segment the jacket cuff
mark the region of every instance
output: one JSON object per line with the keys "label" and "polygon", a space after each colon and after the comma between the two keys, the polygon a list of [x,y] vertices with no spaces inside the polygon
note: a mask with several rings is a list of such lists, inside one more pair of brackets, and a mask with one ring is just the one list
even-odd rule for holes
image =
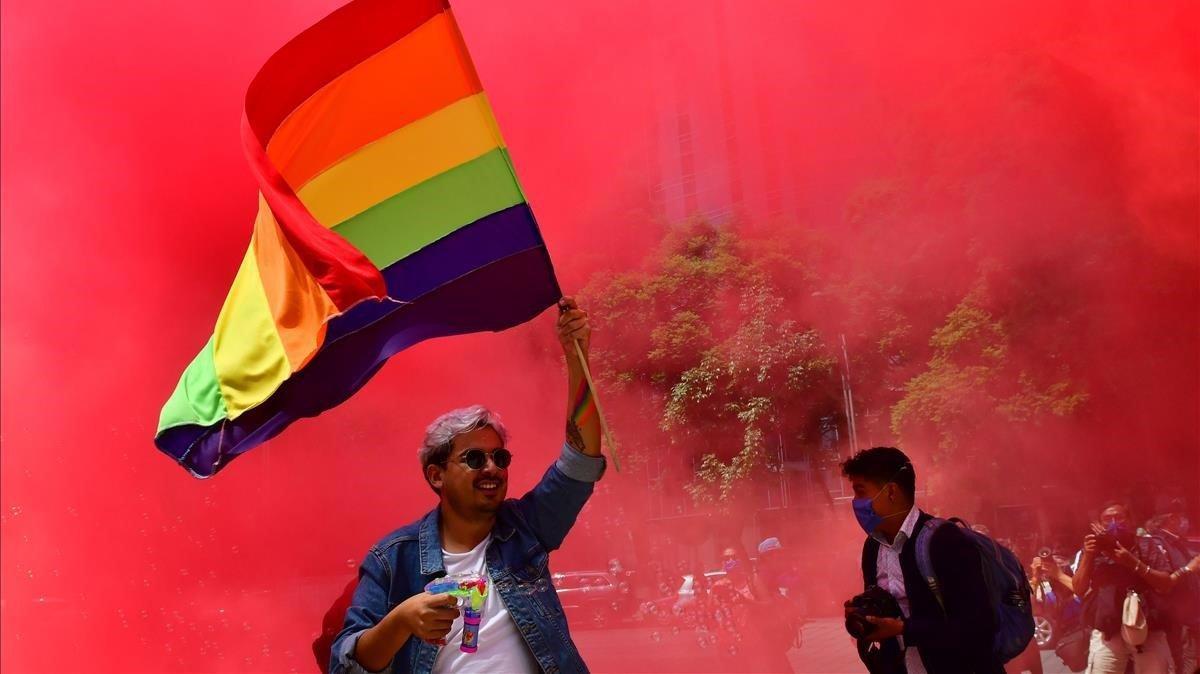
{"label": "jacket cuff", "polygon": [[371,672],[358,663],[354,656],[358,640],[366,630],[348,635],[340,640],[335,648],[334,666],[332,672],[338,674],[378,674],[378,672]]}
{"label": "jacket cuff", "polygon": [[599,481],[606,470],[606,459],[602,456],[594,457],[578,451],[564,443],[561,454],[555,465],[562,473],[568,477],[581,482],[593,483]]}

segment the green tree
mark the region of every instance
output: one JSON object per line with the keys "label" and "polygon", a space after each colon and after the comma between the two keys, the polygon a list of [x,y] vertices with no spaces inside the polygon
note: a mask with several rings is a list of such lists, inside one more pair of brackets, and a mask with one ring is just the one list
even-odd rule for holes
{"label": "green tree", "polygon": [[1045,422],[1074,415],[1089,398],[1081,383],[1072,378],[1069,364],[1048,365],[1047,353],[1053,353],[1057,345],[1045,344],[1039,358],[1027,357],[1024,350],[1015,350],[1013,332],[1023,326],[1014,326],[1009,318],[992,313],[987,280],[981,280],[946,317],[930,338],[932,354],[924,370],[907,382],[903,397],[892,407],[891,427],[902,443],[935,445],[934,464],[943,464],[952,457],[987,473],[1005,475],[1020,482],[1024,472],[1019,453],[1011,452],[1020,437],[1030,438]]}
{"label": "green tree", "polygon": [[777,450],[781,444],[800,445],[819,415],[830,406],[835,359],[814,329],[790,315],[784,295],[789,283],[808,277],[802,263],[764,241],[741,239],[734,229],[697,221],[674,226],[640,270],[598,277],[584,292],[597,317],[598,341],[596,360],[609,385],[624,399],[622,418],[639,417],[641,428],[631,446],[623,443],[628,462],[636,466],[651,452],[662,454],[664,446],[685,464],[690,459],[694,469],[684,488],[697,505],[723,510],[754,493],[746,487],[767,471],[778,470]]}

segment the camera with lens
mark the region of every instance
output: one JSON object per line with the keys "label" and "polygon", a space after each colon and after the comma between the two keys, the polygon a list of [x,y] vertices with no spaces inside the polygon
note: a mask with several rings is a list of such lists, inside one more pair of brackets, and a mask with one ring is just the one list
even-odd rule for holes
{"label": "camera with lens", "polygon": [[1097,549],[1102,552],[1115,550],[1118,545],[1118,539],[1112,534],[1106,532],[1104,533],[1096,534]]}
{"label": "camera with lens", "polygon": [[878,586],[871,586],[865,591],[846,602],[847,611],[845,622],[846,631],[855,639],[863,640],[877,627],[866,619],[868,616],[879,618],[900,618],[902,614],[898,603],[890,593]]}

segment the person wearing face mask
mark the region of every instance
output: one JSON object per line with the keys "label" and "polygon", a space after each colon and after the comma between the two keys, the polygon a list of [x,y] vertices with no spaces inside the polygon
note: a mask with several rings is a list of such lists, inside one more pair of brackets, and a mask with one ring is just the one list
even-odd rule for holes
{"label": "person wearing face mask", "polygon": [[[1176,672],[1194,672],[1197,668],[1196,652],[1200,635],[1200,574],[1193,574],[1185,570],[1170,594],[1164,599],[1163,611],[1169,648],[1175,665]],[[1189,531],[1189,523],[1183,501],[1174,501],[1166,511],[1147,522],[1147,529],[1163,547],[1172,567],[1178,570],[1189,568],[1196,556],[1196,551],[1190,547],[1186,537]]]}
{"label": "person wearing face mask", "polygon": [[785,550],[779,539],[775,537],[768,537],[758,544],[758,558],[757,571],[765,589],[778,604],[782,633],[798,648],[802,643],[802,628],[803,618],[807,611],[804,583],[788,555],[790,550]]}
{"label": "person wearing face mask", "polygon": [[868,617],[867,621],[877,626],[864,637],[885,649],[902,649],[906,674],[999,674],[1005,669],[992,653],[992,640],[995,626],[978,549],[958,526],[937,527],[928,546],[944,604],[944,609],[917,567],[915,535],[933,517],[915,505],[916,473],[910,460],[901,450],[891,447],[877,447],[860,451],[841,464],[842,474],[848,479],[854,492],[853,512],[866,535],[861,563],[864,587],[877,586],[891,594],[900,606],[902,618]]}
{"label": "person wearing face mask", "polygon": [[712,591],[721,609],[740,639],[734,651],[721,656],[733,655],[726,662],[728,671],[793,672],[787,653],[794,641],[784,609],[784,599],[767,587],[762,576],[749,561],[740,546],[729,546],[722,551],[721,558],[724,575],[712,584]]}
{"label": "person wearing face mask", "polygon": [[[1159,541],[1153,537],[1135,535],[1128,507],[1119,501],[1110,501],[1102,507],[1098,522],[1093,522],[1077,556],[1072,584],[1075,594],[1084,598],[1083,622],[1092,632],[1089,653],[1089,674],[1123,674],[1131,660],[1135,674],[1166,674],[1171,658],[1166,635],[1163,611],[1164,600],[1180,581],[1194,573],[1200,558],[1195,558],[1181,569],[1172,568],[1167,552]],[[1124,607],[1130,591],[1136,592],[1142,603],[1146,620],[1144,642],[1135,643],[1140,637],[1122,628]]]}
{"label": "person wearing face mask", "polygon": [[766,600],[766,593],[760,578],[738,547],[728,547],[723,550],[721,558],[722,566],[725,576],[719,579],[714,586],[729,592],[733,596],[744,602],[754,602]]}

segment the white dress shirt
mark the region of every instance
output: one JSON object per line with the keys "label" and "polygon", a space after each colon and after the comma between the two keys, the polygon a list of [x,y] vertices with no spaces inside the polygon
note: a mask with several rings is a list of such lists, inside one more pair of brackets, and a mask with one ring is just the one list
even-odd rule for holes
{"label": "white dress shirt", "polygon": [[[900,559],[901,552],[906,542],[911,538],[921,512],[914,506],[908,514],[891,544],[882,536],[877,533],[871,535],[880,543],[877,556],[877,565],[876,584],[888,592],[896,599],[905,618],[909,618],[910,610]],[[917,648],[906,648],[902,636],[899,638],[901,647],[905,649],[905,663],[908,674],[927,674]]]}

